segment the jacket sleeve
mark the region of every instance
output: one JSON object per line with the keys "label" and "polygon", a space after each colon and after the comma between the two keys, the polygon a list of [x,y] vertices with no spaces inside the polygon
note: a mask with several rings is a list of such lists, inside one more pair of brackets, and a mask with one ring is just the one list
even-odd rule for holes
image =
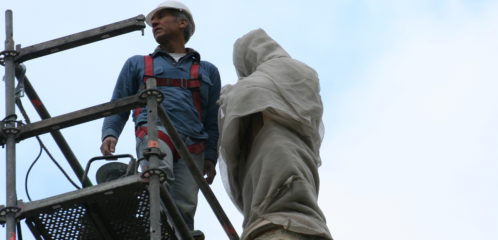
{"label": "jacket sleeve", "polygon": [[[127,60],[124,65],[120,73],[115,86],[112,96],[111,101],[115,101],[121,98],[133,95],[137,93],[139,80],[136,78],[139,76],[139,72],[137,66],[139,62],[139,58],[136,56]],[[131,112],[127,111],[106,117],[104,119],[102,130],[102,140],[108,136],[112,136],[118,139],[129,117],[130,113]]]}
{"label": "jacket sleeve", "polygon": [[221,82],[220,77],[218,70],[214,65],[210,65],[210,68],[208,68],[209,76],[212,81],[213,85],[211,87],[210,85],[208,103],[206,111],[206,115],[204,121],[204,125],[205,129],[208,134],[208,138],[206,148],[204,155],[205,159],[211,160],[216,164],[218,157],[218,143],[219,133],[217,120],[218,116],[218,111],[219,107],[217,101],[220,95]]}

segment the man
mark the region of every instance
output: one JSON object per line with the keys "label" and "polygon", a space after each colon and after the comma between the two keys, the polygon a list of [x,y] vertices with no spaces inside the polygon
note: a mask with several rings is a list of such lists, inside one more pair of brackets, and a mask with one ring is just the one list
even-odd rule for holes
{"label": "man", "polygon": [[[190,38],[194,32],[195,26],[191,12],[184,4],[174,1],[165,1],[146,16],[146,23],[151,26],[154,37],[159,46],[149,56],[133,56],[126,61],[118,78],[111,101],[136,94],[144,88],[144,83],[152,74],[157,80],[157,87],[164,95],[165,99],[159,106],[165,109],[178,132],[184,140],[199,168],[203,169],[208,183],[212,183],[216,173],[215,166],[218,155],[217,150],[218,132],[217,119],[218,107],[216,103],[219,97],[220,85],[220,77],[217,68],[211,63],[204,61],[200,61],[199,53],[192,49],[185,48],[185,44]],[[198,187],[190,173],[183,159],[179,159],[165,129],[159,123],[159,147],[166,155],[160,162],[160,166],[166,173],[168,188],[181,214],[190,230],[194,230],[194,216],[197,204]],[[105,155],[112,155],[115,151],[117,140],[130,114],[125,112],[104,118],[102,130],[102,139],[101,152]],[[135,125],[137,144],[137,156],[141,159],[143,149],[147,147],[147,111],[143,109],[135,109],[132,114]],[[147,167],[146,161],[142,161],[142,169]]]}
{"label": "man", "polygon": [[315,71],[303,63],[291,58],[285,50],[262,30],[258,29],[250,32],[235,42],[233,58],[239,80],[235,85],[228,85],[221,90],[220,103],[220,152],[223,160],[220,167],[223,172],[224,181],[228,182],[228,191],[237,207],[242,211],[244,218],[242,240],[273,240],[332,239],[327,226],[325,218],[317,203],[319,184],[318,167],[320,163],[319,149],[321,142],[321,120],[323,109],[319,91],[319,81]]}

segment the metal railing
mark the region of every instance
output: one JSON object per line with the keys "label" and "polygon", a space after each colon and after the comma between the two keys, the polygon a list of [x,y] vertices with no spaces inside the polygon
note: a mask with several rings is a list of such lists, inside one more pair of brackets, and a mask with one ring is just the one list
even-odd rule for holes
{"label": "metal railing", "polygon": [[[188,167],[230,240],[240,239],[217,199],[194,162],[171,122],[165,111],[157,103],[163,100],[161,92],[155,89],[155,82],[149,79],[147,89],[136,95],[54,117],[50,115],[19,64],[25,61],[123,34],[138,30],[143,31],[145,24],[143,15],[93,29],[23,48],[18,44],[14,50],[12,11],[6,10],[6,33],[5,50],[1,52],[0,64],[5,66],[6,116],[0,125],[0,145],[6,145],[6,206],[0,206],[0,221],[6,221],[6,239],[16,239],[16,224],[25,209],[32,209],[34,206],[18,201],[16,191],[16,142],[45,133],[50,133],[83,186],[92,186],[78,160],[59,130],[68,127],[83,123],[139,107],[147,106],[149,110],[149,141],[157,141],[156,123],[158,118],[171,135],[172,140],[182,159],[186,161]],[[179,239],[193,239],[181,217],[169,193],[161,183],[163,173],[158,167],[158,163],[161,153],[158,148],[151,146],[144,155],[149,162],[150,166],[149,170],[143,173],[141,178],[147,178],[150,206],[150,239],[156,240],[161,239],[161,211],[165,209],[172,220]],[[24,85],[26,94],[32,103],[42,120],[30,124],[22,125],[15,115],[15,77]],[[93,222],[104,223],[98,213],[91,213]],[[85,188],[78,191],[75,196],[82,196],[89,192],[98,191]],[[100,229],[104,232],[102,239],[113,239],[112,234],[104,229]],[[52,197],[46,201],[56,201],[58,197]],[[104,187],[95,186],[96,190]],[[19,206],[28,206],[23,209]],[[38,200],[37,205],[42,204]]]}

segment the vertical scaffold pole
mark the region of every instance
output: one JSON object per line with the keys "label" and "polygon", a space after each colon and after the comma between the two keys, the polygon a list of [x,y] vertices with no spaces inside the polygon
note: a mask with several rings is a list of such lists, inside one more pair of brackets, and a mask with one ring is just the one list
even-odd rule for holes
{"label": "vertical scaffold pole", "polygon": [[164,153],[161,152],[158,141],[158,125],[159,119],[158,115],[159,103],[162,99],[162,94],[156,89],[157,83],[155,78],[148,78],[146,82],[147,92],[146,90],[147,102],[146,106],[147,114],[147,130],[148,132],[147,147],[144,151],[143,155],[149,161],[149,169],[143,173],[147,174],[149,179],[150,219],[150,240],[160,240],[162,235],[161,228],[161,194],[166,202],[168,211],[173,218],[179,239],[186,240],[193,240],[193,238],[170,195],[166,188],[161,184],[161,174],[164,179],[167,179],[166,173],[161,170],[159,164],[160,158]]}
{"label": "vertical scaffold pole", "polygon": [[[10,128],[12,129],[16,127],[15,106],[15,73],[13,29],[13,14],[11,10],[7,10],[5,15],[6,29],[6,36],[4,56],[5,69],[6,117],[4,120],[4,130]],[[6,203],[7,207],[3,210],[6,211],[6,239],[11,240],[16,240],[16,211],[13,210],[17,208],[16,179],[16,156],[15,152],[16,148],[15,144],[15,133],[3,131],[6,133]]]}
{"label": "vertical scaffold pole", "polygon": [[[160,213],[160,184],[161,184],[159,175],[151,174],[149,181],[150,214],[150,234],[151,240],[161,240]],[[159,149],[157,129],[157,101],[156,97],[151,95],[147,99],[147,107],[148,141],[147,146],[151,148]],[[154,154],[150,154],[147,160],[149,161],[149,169],[158,169],[160,160],[158,156]],[[153,78],[149,78],[147,82],[147,89],[156,89],[156,80]]]}

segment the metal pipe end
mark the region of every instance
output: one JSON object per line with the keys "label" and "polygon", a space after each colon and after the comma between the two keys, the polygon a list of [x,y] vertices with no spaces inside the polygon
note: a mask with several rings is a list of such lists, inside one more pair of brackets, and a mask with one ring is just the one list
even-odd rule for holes
{"label": "metal pipe end", "polygon": [[11,21],[13,15],[13,11],[11,9],[7,9],[5,12],[5,15],[6,23],[10,21],[9,20]]}

